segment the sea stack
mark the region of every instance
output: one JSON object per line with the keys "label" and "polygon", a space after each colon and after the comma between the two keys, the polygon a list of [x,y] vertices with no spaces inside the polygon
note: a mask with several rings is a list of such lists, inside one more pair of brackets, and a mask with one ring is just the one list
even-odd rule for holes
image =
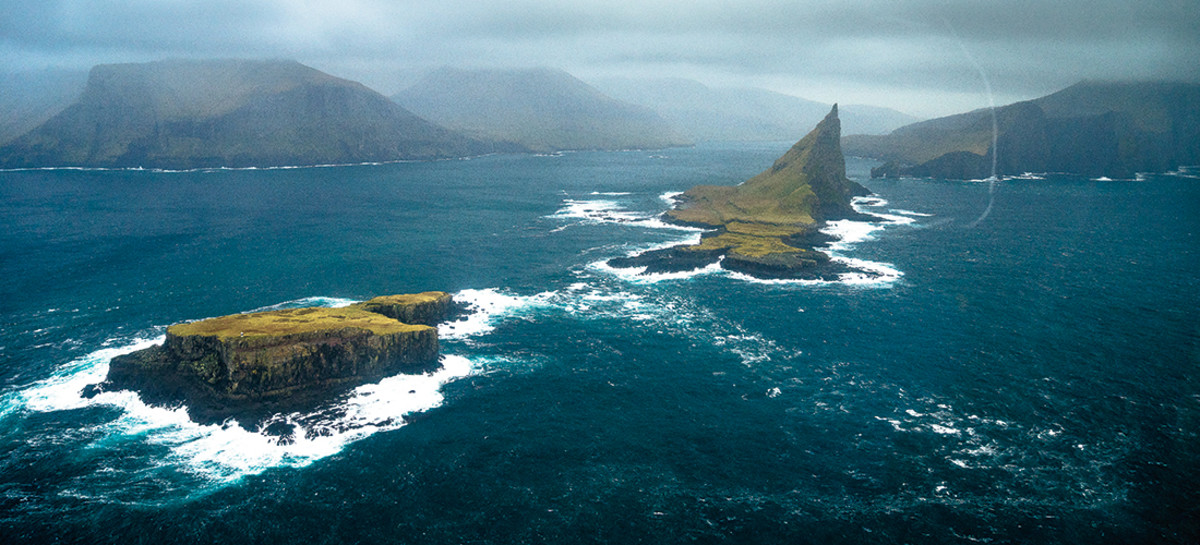
{"label": "sea stack", "polygon": [[695,186],[678,196],[676,208],[666,213],[666,219],[675,223],[713,229],[703,235],[701,243],[648,252],[637,256],[610,260],[610,265],[621,268],[644,267],[646,273],[669,272],[698,268],[719,260],[723,268],[766,278],[831,278],[844,271],[830,263],[829,257],[813,247],[830,239],[818,231],[828,220],[863,217],[851,207],[852,197],[870,194],[868,190],[846,177],[844,157],[841,150],[838,111],[836,104],[816,127],[762,173],[736,186]]}
{"label": "sea stack", "polygon": [[[399,372],[420,372],[437,367],[438,339],[434,324],[445,319],[451,307],[451,296],[441,292],[388,296],[341,308],[301,308],[225,316],[169,326],[163,344],[112,359],[104,390],[136,389],[148,403],[186,404],[192,417],[215,422],[228,417],[253,416],[256,412],[290,410],[320,401],[336,387],[346,387]],[[418,323],[401,322],[396,315]]]}

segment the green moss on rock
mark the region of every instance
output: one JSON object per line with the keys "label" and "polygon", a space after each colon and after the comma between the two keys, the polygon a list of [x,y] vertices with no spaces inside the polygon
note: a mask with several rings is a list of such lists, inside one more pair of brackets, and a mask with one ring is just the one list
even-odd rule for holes
{"label": "green moss on rock", "polygon": [[408,294],[379,296],[353,306],[369,312],[383,315],[410,324],[418,324],[433,325],[446,319],[452,309],[452,297],[445,292],[435,291],[416,294]]}
{"label": "green moss on rock", "polygon": [[[310,401],[327,389],[406,371],[421,371],[437,365],[438,347],[437,329],[430,325],[406,323],[368,309],[371,305],[362,304],[341,308],[302,308],[225,316],[169,326],[164,344],[112,359],[106,383],[107,387],[140,390],[150,402],[185,402],[194,413],[213,417],[238,416],[243,409],[269,403],[286,408],[297,402]],[[372,300],[387,310],[406,309],[411,315],[436,322],[446,316],[436,310],[449,308],[451,296],[437,291],[422,294],[391,296]]]}
{"label": "green moss on rock", "polygon": [[853,196],[869,194],[866,189],[846,177],[844,157],[840,147],[840,124],[836,104],[826,118],[765,171],[737,186],[695,186],[679,196],[679,206],[665,214],[676,223],[713,228],[698,244],[610,261],[614,266],[645,266],[647,271],[669,270],[676,264],[691,266],[696,262],[687,255],[724,257],[723,267],[760,276],[777,277],[811,276],[813,267],[829,264],[829,258],[811,247],[824,220],[860,216],[851,206]]}

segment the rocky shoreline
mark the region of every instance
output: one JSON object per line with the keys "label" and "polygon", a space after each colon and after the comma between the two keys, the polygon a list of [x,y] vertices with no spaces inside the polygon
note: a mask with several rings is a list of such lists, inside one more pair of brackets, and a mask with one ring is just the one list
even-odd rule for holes
{"label": "rocky shoreline", "polygon": [[664,214],[663,221],[706,229],[699,243],[649,251],[637,255],[610,259],[608,266],[624,269],[644,268],[640,274],[656,274],[691,271],[717,263],[724,269],[766,279],[799,279],[834,280],[853,269],[833,259],[822,249],[837,238],[821,232],[827,221],[838,219],[870,220],[877,219],[855,211],[851,204],[852,198],[869,194],[869,190],[845,177],[845,161],[840,148],[840,124],[836,104],[822,122],[765,171],[737,186],[696,186],[676,196],[676,206]]}
{"label": "rocky shoreline", "polygon": [[439,350],[436,324],[448,318],[454,308],[451,296],[441,291],[417,294],[385,296],[342,308],[314,307],[225,316],[169,326],[164,343],[112,359],[106,379],[96,390],[137,390],[146,403],[166,405],[184,404],[196,421],[217,422],[232,417],[243,419],[302,408],[329,398],[331,393],[399,372],[419,373],[437,369]]}

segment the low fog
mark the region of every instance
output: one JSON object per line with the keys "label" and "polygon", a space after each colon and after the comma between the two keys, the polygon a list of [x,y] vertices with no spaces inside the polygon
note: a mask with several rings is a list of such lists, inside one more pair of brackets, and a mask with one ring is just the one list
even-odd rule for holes
{"label": "low fog", "polygon": [[347,79],[358,80],[386,94],[397,92],[432,67],[556,67],[586,80],[616,77],[682,77],[721,87],[758,87],[819,101],[879,105],[927,118],[989,105],[984,79],[991,83],[994,103],[1005,103],[1044,95],[1084,79],[1144,79],[1200,80],[1200,11],[1192,0],[1161,0],[1135,3],[1111,1],[816,1],[774,0],[669,2],[648,0],[624,2],[524,0],[500,2],[449,0],[438,2],[363,0],[217,0],[198,2],[84,0],[4,1],[0,28],[0,71],[88,70],[93,64],[181,58],[290,58]]}

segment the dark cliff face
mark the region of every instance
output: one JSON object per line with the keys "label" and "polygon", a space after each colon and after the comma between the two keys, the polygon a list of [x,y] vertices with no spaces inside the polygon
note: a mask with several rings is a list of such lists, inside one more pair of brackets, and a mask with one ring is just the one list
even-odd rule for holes
{"label": "dark cliff face", "polygon": [[419,294],[388,296],[343,308],[306,308],[227,316],[170,326],[163,344],[112,359],[103,389],[129,389],[138,391],[146,402],[156,404],[186,404],[192,417],[205,421],[219,421],[228,417],[251,418],[275,411],[289,411],[318,404],[334,391],[399,372],[423,371],[437,367],[439,346],[435,323],[445,320],[452,304],[450,295],[439,291]]}
{"label": "dark cliff face", "polygon": [[423,120],[360,84],[336,78],[291,61],[169,61],[141,64],[95,66],[80,100],[40,126],[0,148],[0,165],[7,167],[69,166],[181,168],[302,165],[456,157],[489,151],[486,145]]}
{"label": "dark cliff face", "polygon": [[906,175],[951,178],[983,178],[992,175],[992,156],[996,156],[995,175],[1015,175],[1027,172],[1065,172],[1093,176],[1128,177],[1137,172],[1160,172],[1200,162],[1200,85],[1164,83],[1107,83],[1085,82],[1043,98],[1009,105],[995,110],[998,137],[994,148],[992,142],[991,111],[981,110],[907,126],[885,136],[858,136],[845,139],[849,153],[890,161],[872,175]]}

